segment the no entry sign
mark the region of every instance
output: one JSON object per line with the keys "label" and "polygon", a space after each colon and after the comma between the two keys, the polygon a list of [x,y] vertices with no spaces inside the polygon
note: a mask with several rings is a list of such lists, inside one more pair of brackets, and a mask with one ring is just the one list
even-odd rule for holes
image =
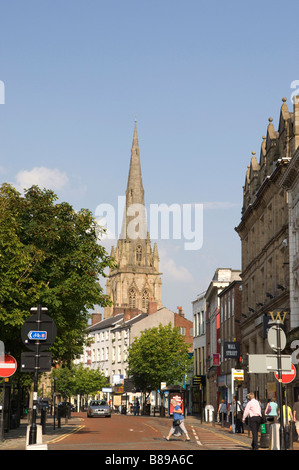
{"label": "no entry sign", "polygon": [[17,363],[14,357],[10,355],[6,355],[4,356],[0,356],[0,377],[7,378],[11,376],[16,372],[17,368]]}
{"label": "no entry sign", "polygon": [[[292,371],[288,373],[282,373],[282,383],[285,384],[291,383],[295,378],[296,376],[296,370],[293,364],[291,364]],[[274,374],[277,380],[279,380],[279,376],[277,370]]]}

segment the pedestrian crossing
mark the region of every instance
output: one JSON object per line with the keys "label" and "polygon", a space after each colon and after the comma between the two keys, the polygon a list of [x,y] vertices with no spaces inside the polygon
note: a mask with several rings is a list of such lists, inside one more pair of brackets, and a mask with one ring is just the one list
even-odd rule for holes
{"label": "pedestrian crossing", "polygon": [[191,430],[196,443],[202,450],[206,449],[211,450],[245,450],[250,449],[250,442],[244,443],[233,438],[229,436],[224,436],[214,431],[210,430],[206,430],[195,426],[191,426]]}

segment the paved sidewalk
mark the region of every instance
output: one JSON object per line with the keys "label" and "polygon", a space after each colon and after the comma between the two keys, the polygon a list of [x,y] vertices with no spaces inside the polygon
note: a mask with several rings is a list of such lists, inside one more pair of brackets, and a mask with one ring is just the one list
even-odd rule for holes
{"label": "paved sidewalk", "polygon": [[[46,424],[46,433],[42,435],[42,443],[46,444],[53,440],[58,438],[63,435],[75,432],[78,427],[79,427],[81,422],[80,418],[75,415],[68,419],[66,424],[65,422],[65,418],[61,418],[61,426],[62,427],[58,428],[57,417],[55,421],[55,430],[54,427],[54,421],[53,416],[48,416]],[[11,429],[7,432],[4,433],[4,441],[0,441],[0,450],[26,450],[26,436],[28,424],[29,424],[27,419],[22,419],[19,427],[15,429]],[[40,424],[40,418],[37,419],[37,424]]]}

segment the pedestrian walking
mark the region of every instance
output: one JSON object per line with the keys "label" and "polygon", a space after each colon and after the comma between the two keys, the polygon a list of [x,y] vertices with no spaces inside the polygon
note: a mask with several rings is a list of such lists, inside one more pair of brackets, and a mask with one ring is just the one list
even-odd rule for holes
{"label": "pedestrian walking", "polygon": [[242,406],[239,400],[238,401],[234,395],[230,409],[230,431],[234,433],[243,433],[244,431],[242,420],[242,416],[243,410]]}
{"label": "pedestrian walking", "polygon": [[261,418],[262,416],[260,403],[255,399],[255,395],[252,392],[247,395],[248,402],[243,413],[243,417],[242,420],[244,424],[246,418],[248,417],[249,426],[252,432],[252,450],[258,450],[258,434],[259,426],[261,423]]}
{"label": "pedestrian walking", "polygon": [[299,442],[299,396],[298,394],[297,400],[294,404],[293,411],[293,419],[295,423],[296,433],[297,431],[297,438]]}
{"label": "pedestrian walking", "polygon": [[139,415],[140,406],[138,398],[137,398],[135,403],[134,416]]}
{"label": "pedestrian walking", "polygon": [[269,399],[267,405],[266,404],[265,414],[267,421],[272,422],[277,422],[278,410],[278,406],[274,399]]}
{"label": "pedestrian walking", "polygon": [[235,432],[238,433],[244,433],[244,428],[242,420],[243,408],[240,402],[240,401],[235,398]]}
{"label": "pedestrian walking", "polygon": [[[282,410],[283,408],[283,425],[288,425],[290,421],[293,421],[293,417],[291,407],[289,406],[283,405]],[[279,415],[280,414],[280,410],[278,410]]]}
{"label": "pedestrian walking", "polygon": [[220,404],[219,405],[218,411],[219,421],[220,423],[224,423],[226,419],[227,413],[227,407],[224,399],[222,399]]}
{"label": "pedestrian walking", "polygon": [[178,429],[183,432],[186,436],[186,440],[190,442],[190,438],[186,429],[184,422],[184,416],[182,410],[180,406],[175,399],[171,399],[171,403],[173,407],[173,422],[171,428],[167,437],[166,438],[167,441],[169,441],[171,436],[175,433],[177,429]]}

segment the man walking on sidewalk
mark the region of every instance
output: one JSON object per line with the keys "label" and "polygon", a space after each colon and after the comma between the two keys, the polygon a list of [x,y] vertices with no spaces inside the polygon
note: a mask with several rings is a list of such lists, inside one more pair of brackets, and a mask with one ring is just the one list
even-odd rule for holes
{"label": "man walking on sidewalk", "polygon": [[249,426],[252,432],[252,438],[253,436],[252,445],[252,450],[258,450],[258,432],[259,426],[261,422],[261,408],[259,402],[255,399],[255,395],[252,392],[247,395],[248,400],[249,400],[245,408],[242,420],[244,424],[246,417],[249,417],[248,422],[249,420]]}

